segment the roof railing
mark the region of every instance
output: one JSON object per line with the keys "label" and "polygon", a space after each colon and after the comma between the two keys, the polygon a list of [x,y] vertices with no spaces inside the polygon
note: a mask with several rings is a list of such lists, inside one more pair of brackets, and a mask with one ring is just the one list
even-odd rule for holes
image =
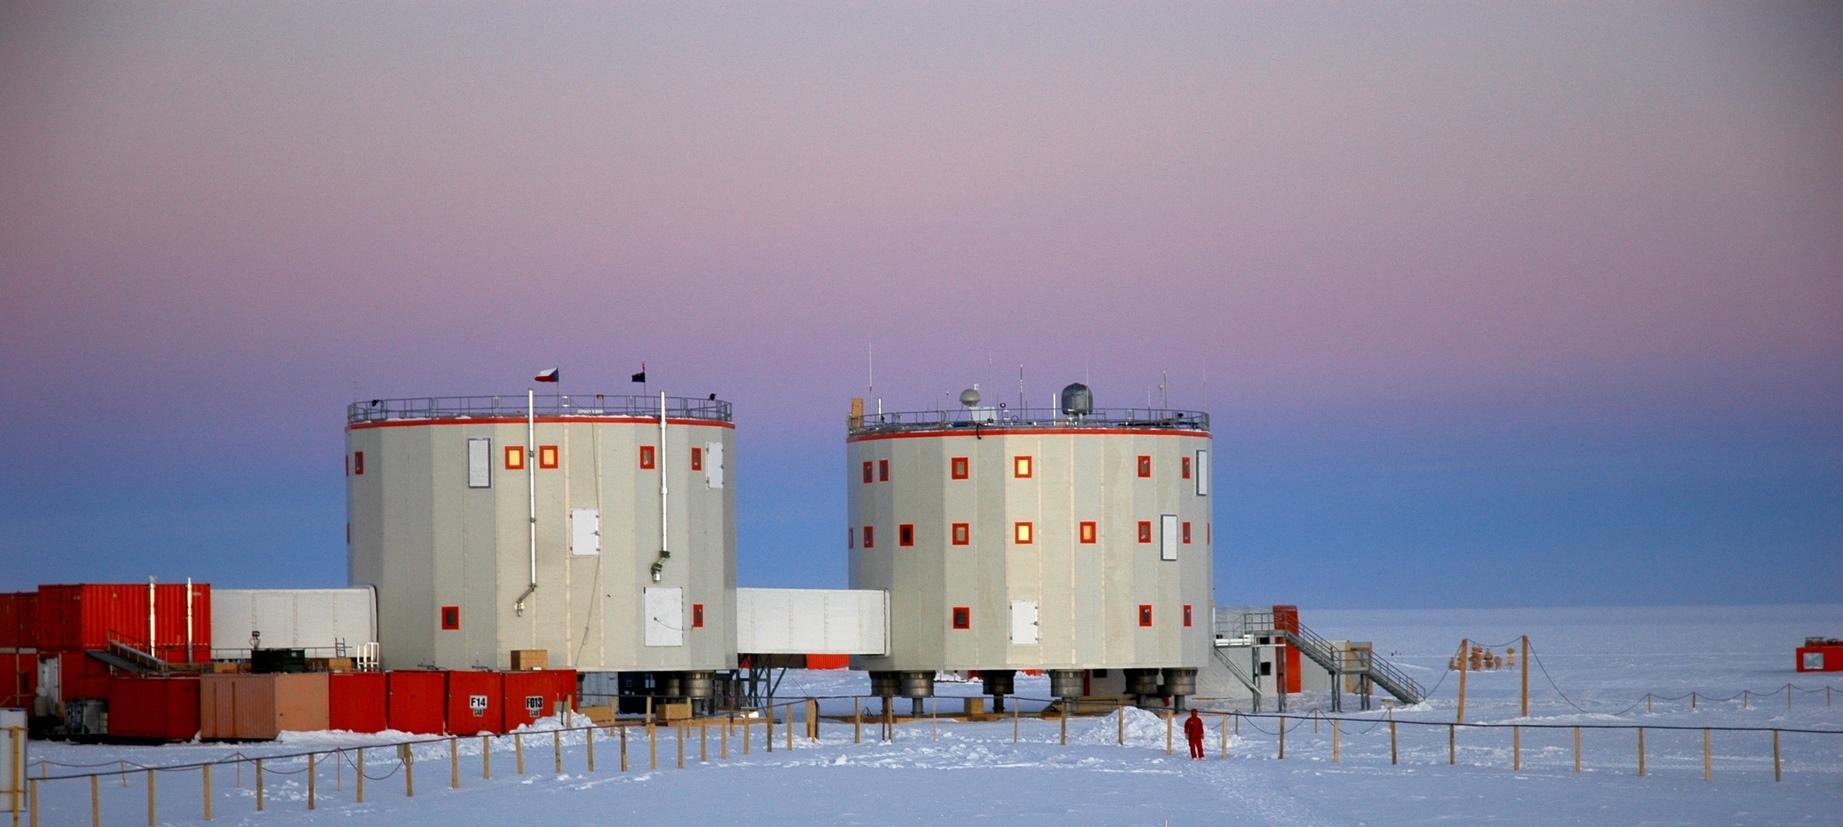
{"label": "roof railing", "polygon": [[[401,420],[488,418],[524,418],[528,402],[524,394],[504,395],[402,398],[361,400],[348,405],[348,424]],[[615,418],[658,417],[660,410],[659,396],[592,394],[549,394],[535,397],[534,411],[537,416],[604,417]],[[730,422],[732,418],[731,403],[713,398],[668,397],[665,401],[666,415],[671,418],[700,419]]]}
{"label": "roof railing", "polygon": [[1201,411],[1154,408],[1117,408],[1097,409],[1085,414],[1071,415],[1054,408],[1016,409],[982,407],[924,411],[869,413],[847,418],[847,430],[852,435],[915,431],[991,428],[1020,429],[1043,428],[1089,428],[1209,431],[1209,415]]}

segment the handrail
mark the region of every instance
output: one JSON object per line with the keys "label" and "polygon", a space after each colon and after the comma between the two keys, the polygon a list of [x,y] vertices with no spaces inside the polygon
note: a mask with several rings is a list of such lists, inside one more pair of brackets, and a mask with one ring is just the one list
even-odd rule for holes
{"label": "handrail", "polygon": [[[394,398],[355,401],[348,406],[348,425],[394,420],[420,420],[442,418],[496,418],[523,417],[527,411],[525,395],[504,395]],[[660,410],[659,396],[596,394],[556,394],[535,396],[535,413],[540,416],[605,417],[615,418],[636,417],[656,419]],[[675,418],[702,419],[732,422],[732,403],[712,398],[666,397],[666,415]]]}
{"label": "handrail", "polygon": [[1019,409],[987,408],[963,409],[948,410],[870,413],[847,418],[847,430],[852,435],[934,430],[972,430],[980,428],[1027,429],[1044,428],[1114,428],[1209,431],[1209,415],[1202,411],[1156,408],[1126,408],[1096,409],[1086,414],[1072,416],[1054,408],[1027,408]]}

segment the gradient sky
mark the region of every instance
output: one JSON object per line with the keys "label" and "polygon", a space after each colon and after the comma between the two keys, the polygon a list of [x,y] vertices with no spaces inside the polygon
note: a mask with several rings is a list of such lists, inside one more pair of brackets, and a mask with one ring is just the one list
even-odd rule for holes
{"label": "gradient sky", "polygon": [[931,408],[970,383],[1014,395],[1021,364],[1030,400],[1088,376],[1101,406],[1141,404],[1167,371],[1171,404],[1214,414],[1217,600],[1332,608],[1837,601],[1843,577],[1843,8],[1833,3],[1005,4],[59,3],[0,4],[0,463],[0,589],[58,581],[193,577],[229,587],[343,584],[343,414],[352,398],[522,392],[534,370],[560,365],[566,392],[623,392],[644,359],[657,389],[734,401],[743,585],[844,586],[843,421],[849,397],[865,393],[867,342],[876,346],[876,392],[890,409]]}

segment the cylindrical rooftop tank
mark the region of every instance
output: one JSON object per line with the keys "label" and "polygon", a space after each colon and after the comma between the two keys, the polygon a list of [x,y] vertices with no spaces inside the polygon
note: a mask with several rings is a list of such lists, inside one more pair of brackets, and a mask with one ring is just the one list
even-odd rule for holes
{"label": "cylindrical rooftop tank", "polygon": [[347,455],[350,584],[375,586],[381,659],[386,667],[507,668],[512,650],[545,650],[549,667],[583,670],[697,672],[736,668],[736,634],[733,614],[736,562],[732,419],[728,402],[655,396],[555,395],[535,397],[528,415],[526,395],[369,400],[348,408]]}
{"label": "cylindrical rooftop tank", "polygon": [[1200,668],[1209,657],[1212,568],[1209,417],[1198,411],[1086,409],[1087,388],[1073,385],[1062,397],[1063,407],[1085,412],[1075,420],[1064,409],[1000,410],[989,408],[867,415],[847,425],[848,552],[851,588],[886,590],[890,594],[889,652],[855,659],[856,668],[900,672],[1036,669],[1056,670],[1145,669],[1155,689],[1160,668]]}

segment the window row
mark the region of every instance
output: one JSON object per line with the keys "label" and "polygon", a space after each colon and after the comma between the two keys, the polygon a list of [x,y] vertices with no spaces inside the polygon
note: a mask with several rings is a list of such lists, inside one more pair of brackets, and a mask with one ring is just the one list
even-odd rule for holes
{"label": "window row", "polygon": [[[1208,449],[1196,450],[1193,466],[1193,456],[1180,456],[1179,468],[1180,478],[1186,480],[1195,480],[1197,495],[1208,495]],[[861,480],[863,484],[890,481],[890,459],[866,460],[861,463]],[[1013,477],[1017,479],[1030,479],[1034,477],[1034,458],[1030,455],[1013,455],[1012,460]],[[952,456],[949,461],[950,480],[970,480],[970,458],[965,456]],[[1152,455],[1136,455],[1136,473],[1139,478],[1152,479]]]}
{"label": "window row", "polygon": [[[491,438],[468,438],[466,463],[469,488],[491,488],[493,472]],[[689,471],[704,473],[710,488],[722,488],[724,475],[722,443],[713,442],[689,447]],[[528,459],[526,446],[508,445],[501,448],[502,468],[507,471],[521,471],[527,469]],[[540,469],[552,470],[560,468],[560,447],[554,444],[542,444],[535,449],[537,464]],[[353,451],[346,457],[346,474],[361,477],[366,471],[365,451]],[[655,445],[641,445],[637,459],[640,470],[654,470],[658,464]]]}
{"label": "window row", "polygon": [[[970,630],[972,626],[971,608],[967,606],[955,606],[950,609],[949,623],[953,630]],[[1154,628],[1153,606],[1149,604],[1138,604],[1136,618],[1139,628]],[[1193,611],[1192,604],[1183,604],[1181,614],[1182,626],[1187,629],[1193,626]],[[1032,626],[1036,626],[1035,603],[1028,601],[1017,601],[1027,606],[1030,614],[1027,622]],[[1036,642],[1033,634],[1026,640],[1032,643]],[[1014,604],[1014,613],[1020,606]]]}
{"label": "window row", "polygon": [[[1016,545],[1034,545],[1034,521],[1015,521],[1012,525],[1012,543]],[[864,525],[859,532],[848,531],[848,547],[855,548],[860,535],[863,549],[874,549],[876,536],[874,525]],[[1077,543],[1084,545],[1098,544],[1099,540],[1098,521],[1080,521],[1077,530]],[[950,544],[956,546],[970,546],[970,523],[956,522],[950,524],[948,535]],[[912,547],[916,542],[915,524],[903,523],[897,525],[897,546]],[[1151,545],[1154,541],[1153,520],[1137,521],[1137,543]],[[1187,545],[1192,543],[1191,521],[1176,522],[1178,544]],[[1206,542],[1213,542],[1211,525],[1206,522]]]}
{"label": "window row", "polygon": [[[445,605],[440,607],[438,614],[439,627],[443,631],[457,631],[461,629],[460,610],[459,605]],[[691,628],[696,629],[705,628],[705,607],[703,603],[692,603],[691,608]]]}

